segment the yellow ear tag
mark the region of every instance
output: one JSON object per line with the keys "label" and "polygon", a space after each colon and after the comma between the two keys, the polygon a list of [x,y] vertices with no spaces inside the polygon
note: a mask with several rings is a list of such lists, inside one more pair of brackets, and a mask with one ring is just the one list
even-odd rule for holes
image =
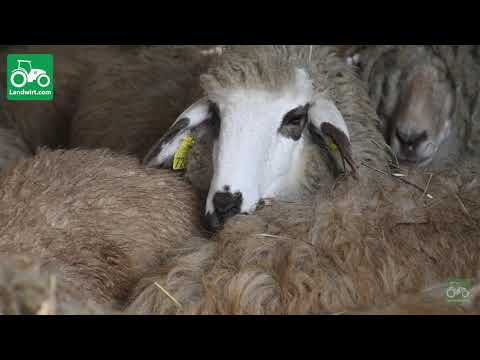
{"label": "yellow ear tag", "polygon": [[194,138],[192,136],[188,135],[186,136],[185,136],[177,150],[174,156],[173,165],[173,170],[182,170],[186,168],[186,160],[188,153],[195,142]]}
{"label": "yellow ear tag", "polygon": [[335,152],[339,149],[338,148],[336,144],[334,143],[330,143],[329,146],[330,151]]}

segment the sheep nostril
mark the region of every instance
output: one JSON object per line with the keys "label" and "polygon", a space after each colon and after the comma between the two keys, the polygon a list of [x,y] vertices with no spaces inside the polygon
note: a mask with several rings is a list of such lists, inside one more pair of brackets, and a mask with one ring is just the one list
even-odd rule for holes
{"label": "sheep nostril", "polygon": [[207,213],[204,217],[204,222],[205,226],[208,231],[214,232],[219,229],[222,225],[222,224],[218,216],[214,213]]}
{"label": "sheep nostril", "polygon": [[427,133],[426,131],[416,132],[412,132],[408,133],[404,132],[397,128],[396,132],[396,136],[399,141],[402,145],[404,147],[411,151],[428,138]]}
{"label": "sheep nostril", "polygon": [[241,193],[237,193],[233,194],[229,192],[217,192],[213,198],[213,203],[215,210],[219,215],[224,216],[231,216],[236,214],[240,212],[240,208],[242,203],[242,197]]}

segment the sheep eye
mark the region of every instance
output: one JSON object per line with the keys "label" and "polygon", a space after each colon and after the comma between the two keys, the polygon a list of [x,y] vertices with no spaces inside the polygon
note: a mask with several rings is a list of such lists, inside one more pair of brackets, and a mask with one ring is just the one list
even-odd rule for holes
{"label": "sheep eye", "polygon": [[307,121],[308,108],[308,104],[306,105],[297,107],[291,110],[284,115],[281,125],[279,129],[279,133],[286,137],[291,138],[296,141],[300,138]]}
{"label": "sheep eye", "polygon": [[289,119],[288,124],[291,125],[297,126],[301,125],[302,121],[304,120],[304,116],[300,115],[293,117]]}

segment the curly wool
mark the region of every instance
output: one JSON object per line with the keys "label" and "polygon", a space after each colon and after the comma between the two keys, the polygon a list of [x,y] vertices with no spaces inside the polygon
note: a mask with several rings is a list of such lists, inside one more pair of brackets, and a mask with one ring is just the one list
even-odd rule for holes
{"label": "curly wool", "polygon": [[[478,241],[480,233],[480,184],[478,180],[480,168],[468,165],[435,175],[431,179],[428,192],[435,198],[429,199],[415,188],[389,178],[378,177],[373,183],[361,185],[344,184],[331,191],[320,192],[314,201],[297,203],[272,203],[254,215],[234,217],[227,222],[223,230],[216,234],[213,239],[196,250],[176,260],[176,264],[166,273],[142,279],[131,296],[128,311],[136,313],[183,314],[310,314],[333,313],[366,309],[381,309],[400,302],[403,295],[417,292],[453,277],[476,278],[480,267],[480,245]],[[421,184],[428,180],[426,174],[418,170],[409,176],[410,181]],[[180,303],[181,308],[155,286],[156,281]]]}

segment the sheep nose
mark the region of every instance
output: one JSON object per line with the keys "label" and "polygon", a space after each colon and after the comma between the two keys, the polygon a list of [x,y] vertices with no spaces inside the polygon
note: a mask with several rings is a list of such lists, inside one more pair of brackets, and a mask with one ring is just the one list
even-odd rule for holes
{"label": "sheep nose", "polygon": [[403,147],[409,151],[414,151],[417,147],[420,144],[424,141],[427,140],[427,133],[425,130],[416,132],[414,131],[407,132],[400,130],[402,129],[397,129],[396,132],[396,136],[399,141],[402,145],[402,147]]}
{"label": "sheep nose", "polygon": [[238,193],[233,194],[229,192],[217,192],[213,198],[213,203],[215,210],[221,217],[225,217],[232,216],[240,212],[240,208],[242,203],[242,194],[237,192]]}
{"label": "sheep nose", "polygon": [[205,216],[205,224],[208,230],[214,231],[220,228],[227,218],[231,217],[239,213],[240,211],[243,199],[242,194],[238,192],[234,194],[227,192],[216,192],[212,200],[214,209],[214,213],[207,213]]}

